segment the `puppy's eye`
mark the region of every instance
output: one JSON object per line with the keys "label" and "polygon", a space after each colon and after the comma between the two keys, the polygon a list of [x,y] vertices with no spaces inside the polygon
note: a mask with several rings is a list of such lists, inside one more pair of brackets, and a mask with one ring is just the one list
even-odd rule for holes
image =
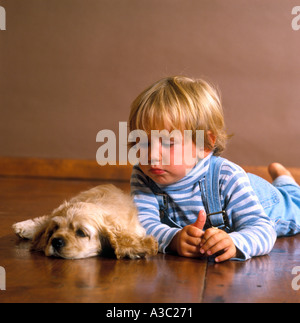
{"label": "puppy's eye", "polygon": [[76,235],[79,237],[83,237],[81,238],[87,237],[87,236],[83,230],[79,229],[76,231]]}

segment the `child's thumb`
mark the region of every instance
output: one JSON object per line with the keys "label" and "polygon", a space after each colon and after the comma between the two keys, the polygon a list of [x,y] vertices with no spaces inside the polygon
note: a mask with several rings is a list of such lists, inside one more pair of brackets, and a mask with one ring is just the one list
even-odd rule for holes
{"label": "child's thumb", "polygon": [[202,230],[203,230],[204,226],[206,222],[206,214],[204,210],[201,210],[199,213],[198,217],[195,223],[193,224],[192,225]]}

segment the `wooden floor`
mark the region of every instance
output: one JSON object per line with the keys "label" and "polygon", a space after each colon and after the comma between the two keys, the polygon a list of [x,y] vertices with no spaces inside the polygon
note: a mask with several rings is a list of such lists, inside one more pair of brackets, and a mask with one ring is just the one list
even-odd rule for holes
{"label": "wooden floor", "polygon": [[[46,214],[62,202],[81,191],[103,183],[99,181],[82,181],[10,178],[1,177],[0,182],[0,266],[4,267],[6,272],[6,290],[0,291],[0,303],[19,302],[84,302],[127,303],[154,302],[165,303],[232,302],[300,302],[300,291],[292,289],[292,281],[297,277],[291,273],[293,268],[300,265],[300,235],[294,237],[278,239],[272,252],[267,256],[254,258],[246,262],[228,262],[220,264],[209,263],[205,260],[189,259],[163,254],[146,260],[118,260],[98,257],[81,260],[67,260],[45,257],[42,253],[29,252],[29,242],[18,239],[11,230],[11,225],[15,222]],[[129,184],[117,183],[119,187],[129,191]]]}

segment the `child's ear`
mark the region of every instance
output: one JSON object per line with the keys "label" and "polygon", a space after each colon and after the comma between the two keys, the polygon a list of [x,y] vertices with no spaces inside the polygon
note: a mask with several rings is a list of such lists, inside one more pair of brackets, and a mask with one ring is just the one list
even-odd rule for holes
{"label": "child's ear", "polygon": [[215,135],[209,130],[208,132],[207,130],[206,136],[208,141],[209,142],[205,144],[204,153],[204,158],[208,156],[214,149],[216,141],[216,135]]}
{"label": "child's ear", "polygon": [[214,135],[210,130],[208,131],[207,132],[207,136],[211,146],[214,147],[216,142],[216,135]]}

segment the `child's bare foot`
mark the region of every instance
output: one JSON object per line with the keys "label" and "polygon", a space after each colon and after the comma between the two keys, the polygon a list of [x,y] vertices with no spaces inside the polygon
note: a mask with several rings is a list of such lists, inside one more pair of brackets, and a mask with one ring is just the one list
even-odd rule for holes
{"label": "child's bare foot", "polygon": [[268,169],[269,173],[274,181],[277,177],[284,175],[289,176],[295,180],[291,173],[281,164],[279,163],[273,163],[269,165]]}

